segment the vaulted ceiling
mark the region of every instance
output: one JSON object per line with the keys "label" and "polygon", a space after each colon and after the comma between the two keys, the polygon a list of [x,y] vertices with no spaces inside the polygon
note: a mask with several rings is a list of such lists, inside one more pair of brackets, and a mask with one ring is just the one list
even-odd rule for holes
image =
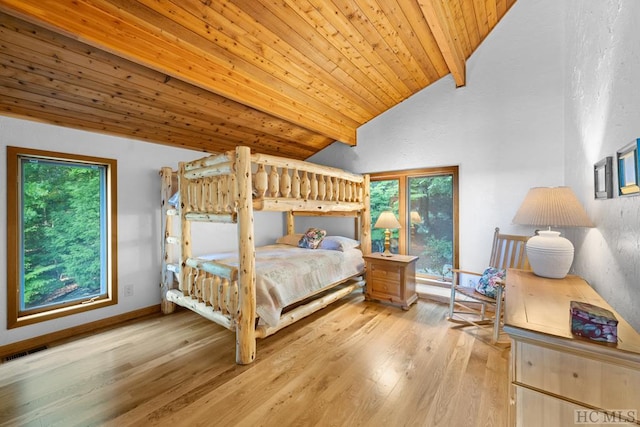
{"label": "vaulted ceiling", "polygon": [[510,0],[0,0],[0,114],[210,152],[220,152],[239,145],[247,145],[257,152],[304,159],[336,141],[354,145],[358,127],[449,73],[457,86],[465,86],[465,62],[515,2]]}

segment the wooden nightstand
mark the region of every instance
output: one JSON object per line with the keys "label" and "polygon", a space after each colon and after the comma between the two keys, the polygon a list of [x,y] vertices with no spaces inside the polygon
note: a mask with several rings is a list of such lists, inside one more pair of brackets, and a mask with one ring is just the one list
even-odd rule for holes
{"label": "wooden nightstand", "polygon": [[415,265],[418,257],[414,256],[398,255],[387,257],[379,253],[369,254],[364,256],[366,263],[366,283],[365,298],[389,302],[400,305],[404,310],[408,310],[411,304],[415,302],[418,298],[415,288]]}

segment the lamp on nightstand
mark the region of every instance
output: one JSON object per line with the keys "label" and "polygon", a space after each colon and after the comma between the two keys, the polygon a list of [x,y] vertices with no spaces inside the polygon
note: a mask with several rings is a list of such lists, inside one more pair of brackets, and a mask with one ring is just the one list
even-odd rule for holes
{"label": "lamp on nightstand", "polygon": [[385,249],[382,255],[385,256],[390,257],[393,255],[390,251],[390,239],[391,229],[397,229],[401,228],[401,226],[394,214],[390,211],[383,211],[378,218],[373,228],[378,228],[385,229],[385,241],[384,245]]}
{"label": "lamp on nightstand", "polygon": [[543,277],[560,279],[566,276],[573,262],[574,252],[573,244],[567,239],[560,236],[560,232],[551,230],[551,226],[566,227],[590,227],[594,226],[572,190],[568,187],[538,187],[530,189],[513,220],[515,224],[542,226],[548,226],[549,230],[540,230],[537,235],[530,238],[526,245],[527,256],[534,274]]}

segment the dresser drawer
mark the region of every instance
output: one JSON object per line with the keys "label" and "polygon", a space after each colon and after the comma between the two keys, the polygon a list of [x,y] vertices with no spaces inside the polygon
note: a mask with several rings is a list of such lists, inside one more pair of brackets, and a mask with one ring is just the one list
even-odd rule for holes
{"label": "dresser drawer", "polygon": [[515,361],[514,379],[517,383],[578,402],[588,406],[604,409],[633,409],[640,412],[640,371],[620,365],[599,360],[577,354],[518,341],[511,351],[515,351],[514,363]]}
{"label": "dresser drawer", "polygon": [[585,407],[569,402],[532,390],[520,387],[516,387],[516,398],[520,406],[515,423],[517,427],[553,427],[576,426],[576,421],[580,421],[580,416],[584,419],[598,420],[603,416],[599,413],[591,413],[593,411]]}

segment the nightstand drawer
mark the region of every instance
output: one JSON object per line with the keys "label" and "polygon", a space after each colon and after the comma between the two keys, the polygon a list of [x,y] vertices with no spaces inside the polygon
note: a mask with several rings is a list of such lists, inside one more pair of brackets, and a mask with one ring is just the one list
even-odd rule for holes
{"label": "nightstand drawer", "polygon": [[374,279],[372,285],[372,289],[374,293],[386,294],[390,296],[401,297],[401,287],[399,281],[393,281]]}
{"label": "nightstand drawer", "polygon": [[372,276],[374,280],[388,281],[399,282],[401,278],[401,270],[398,266],[385,264],[377,264],[373,263],[371,267]]}

